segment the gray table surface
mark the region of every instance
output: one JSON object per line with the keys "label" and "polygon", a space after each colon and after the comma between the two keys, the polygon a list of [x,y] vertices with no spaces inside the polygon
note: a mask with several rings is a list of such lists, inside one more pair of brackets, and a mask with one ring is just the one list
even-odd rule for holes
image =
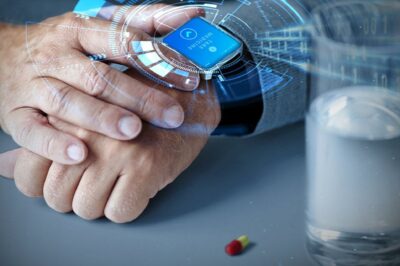
{"label": "gray table surface", "polygon": [[[43,200],[26,198],[16,188],[13,181],[0,178],[0,265],[172,265],[176,266],[183,265],[312,265],[305,247],[304,218],[304,190],[305,186],[304,163],[304,129],[302,123],[249,139],[212,139],[192,166],[152,201],[149,207],[137,221],[124,225],[113,224],[105,219],[90,222],[82,220],[73,214],[59,214],[47,207]],[[75,1],[31,0],[0,0],[0,20],[19,23],[30,20],[35,21],[70,10]],[[224,245],[241,234],[248,234],[253,243],[242,256],[230,257],[224,253]],[[16,147],[11,139],[0,132],[0,152]]]}
{"label": "gray table surface", "polygon": [[[141,218],[132,223],[124,225],[113,224],[105,219],[90,222],[82,220],[73,214],[59,214],[48,208],[43,200],[26,198],[16,189],[12,181],[0,178],[0,265],[219,265],[311,265],[305,246],[304,221],[304,143],[303,126],[300,124],[249,139],[212,139],[192,166],[154,199]],[[224,253],[224,245],[240,234],[248,234],[254,244],[242,256],[230,257]],[[0,135],[0,152],[15,146],[8,137]]]}

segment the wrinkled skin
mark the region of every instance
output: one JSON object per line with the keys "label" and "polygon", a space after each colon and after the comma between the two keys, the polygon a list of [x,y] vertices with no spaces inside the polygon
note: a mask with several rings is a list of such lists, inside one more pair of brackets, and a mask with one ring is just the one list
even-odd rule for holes
{"label": "wrinkled skin", "polygon": [[[182,127],[178,129],[172,130],[158,128],[148,124],[144,124],[142,133],[134,140],[126,141],[115,140],[71,125],[54,118],[49,119],[50,123],[57,129],[82,139],[87,145],[89,149],[88,159],[83,163],[73,166],[68,166],[49,161],[26,150],[21,151],[18,157],[15,168],[15,181],[17,186],[25,195],[33,197],[43,196],[50,207],[59,212],[68,212],[72,210],[83,219],[94,219],[104,216],[114,222],[120,223],[129,222],[137,218],[146,207],[149,201],[160,190],[170,183],[191,164],[205,145],[210,134],[220,121],[220,109],[212,87],[203,83],[199,87],[206,90],[206,94],[179,92],[159,86],[157,88],[176,99],[183,107],[186,113],[186,118]],[[131,76],[140,80],[151,86],[157,86],[130,72]]]}
{"label": "wrinkled skin", "polygon": [[[132,54],[130,42],[150,40],[150,34],[165,34],[169,28],[152,17],[134,17],[126,30],[119,28],[115,38],[116,55],[109,43],[110,28],[111,22],[94,18],[89,20],[78,18],[72,12],[61,16],[50,18],[39,24],[23,26],[0,24],[0,126],[21,146],[44,157],[63,164],[78,164],[84,161],[88,152],[84,142],[72,135],[57,130],[48,123],[47,116],[52,116],[82,128],[119,140],[130,140],[138,136],[142,129],[142,120],[164,128],[175,128],[180,126],[184,119],[183,109],[175,99],[160,91],[153,88],[110,67],[107,63],[111,62],[132,66],[128,58]],[[184,79],[169,80],[175,87],[185,91],[190,91],[198,87],[199,75]],[[175,26],[203,13],[193,7],[168,22]],[[86,55],[104,53],[109,61],[105,62],[91,61]],[[166,7],[162,5],[154,5],[150,10]]]}

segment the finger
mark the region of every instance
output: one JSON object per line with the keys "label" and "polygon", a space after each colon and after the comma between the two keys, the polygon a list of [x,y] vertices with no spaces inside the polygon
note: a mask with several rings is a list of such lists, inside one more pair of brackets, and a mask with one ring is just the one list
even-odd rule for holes
{"label": "finger", "polygon": [[121,168],[116,164],[107,164],[107,162],[98,160],[94,155],[101,153],[101,144],[102,138],[96,138],[96,144],[92,143],[91,134],[84,130],[80,130],[74,126],[58,119],[51,117],[49,119],[50,124],[59,130],[72,134],[79,132],[79,137],[85,140],[86,143],[94,148],[86,161],[78,166],[70,167],[54,164],[51,167],[45,183],[44,194],[46,201],[50,207],[60,212],[67,212],[73,210],[76,214],[85,219],[95,219],[104,215],[104,207],[106,203],[119,172]]}
{"label": "finger", "polygon": [[73,87],[79,89],[87,94],[127,109],[133,112],[145,120],[154,124],[154,125],[166,128],[175,128],[180,126],[183,122],[184,118],[184,114],[183,110],[177,101],[170,96],[142,82],[116,70],[101,62],[91,61],[81,54],[69,59],[65,59],[65,64],[77,66],[72,68],[63,68],[49,69],[46,71],[42,71],[42,75],[44,75],[61,80]]}
{"label": "finger", "polygon": [[[89,20],[80,20],[81,25],[75,29],[76,43],[72,45],[78,48],[79,51],[85,54],[95,54],[102,53],[105,60],[126,65],[133,66],[151,75],[164,82],[169,86],[188,91],[194,90],[198,86],[200,79],[198,72],[188,71],[183,71],[167,62],[173,62],[168,59],[162,59],[168,56],[168,54],[160,54],[160,49],[156,49],[155,40],[142,30],[131,27],[118,26],[117,29],[110,31],[110,22],[97,19],[91,19]],[[184,57],[180,57],[180,64],[187,66],[191,65],[189,61]],[[162,47],[162,44],[157,44],[157,47]]]}
{"label": "finger", "polygon": [[[46,180],[43,186],[43,190],[44,198],[49,207],[58,212],[64,213],[72,211],[72,204],[74,195],[80,181],[85,171],[93,159],[93,151],[89,151],[87,159],[82,164],[71,166],[67,166],[56,163],[53,163],[48,171]],[[90,146],[92,145],[91,133],[83,129],[77,127],[54,117],[50,116],[48,117],[49,122],[55,129],[78,137]]]}
{"label": "finger", "polygon": [[108,165],[104,162],[96,161],[86,170],[75,192],[72,205],[75,213],[83,219],[91,220],[99,218],[104,215],[104,209],[110,194],[111,194],[113,187],[118,176],[119,170],[115,165]]}
{"label": "finger", "polygon": [[155,176],[140,175],[141,169],[139,169],[135,172],[135,176],[125,175],[120,176],[115,185],[106,205],[104,212],[105,216],[112,221],[118,223],[123,223],[130,222],[137,218],[144,210],[148,204],[150,198],[152,198],[159,190],[159,185],[158,180]]}
{"label": "finger", "polygon": [[16,143],[23,147],[28,149],[33,152],[48,159],[64,164],[70,165],[82,162],[87,157],[87,149],[84,143],[77,138],[54,129],[54,128],[49,125],[46,117],[45,117],[35,109],[27,108],[22,108],[14,111],[6,118],[6,123],[11,135]]}
{"label": "finger", "polygon": [[[157,33],[162,34],[168,33],[172,29],[180,26],[193,17],[201,16],[205,16],[205,11],[202,7],[184,6],[173,6],[161,3],[158,4],[133,6],[123,12],[118,12],[120,7],[115,5],[104,7],[99,11],[98,17],[105,19],[110,20],[118,13],[118,15],[123,14],[117,21],[123,22],[132,27],[138,28],[149,34],[153,34]],[[126,6],[122,7],[126,9]]]}
{"label": "finger", "polygon": [[[162,35],[169,33],[171,31],[176,29],[191,19],[195,17],[200,17],[198,16],[204,17],[206,13],[204,9],[200,7],[181,6],[179,7],[169,5],[163,6],[165,7],[157,9],[157,7],[151,7],[149,12],[153,12],[151,16],[151,20],[153,21],[153,30]],[[135,20],[132,26],[133,26],[137,23]]]}
{"label": "finger", "polygon": [[67,166],[55,163],[52,164],[48,172],[43,188],[43,192],[44,198],[48,206],[54,210],[58,212],[65,213],[72,211],[72,205],[74,194],[84,172],[87,165],[86,160],[84,163],[79,165],[73,166]]}
{"label": "finger", "polygon": [[21,150],[18,149],[10,151],[0,154],[0,176],[2,176],[8,178],[13,178],[14,174],[15,165],[19,154],[20,154]]}
{"label": "finger", "polygon": [[47,114],[52,115],[71,123],[79,127],[100,133],[112,138],[120,140],[127,140],[135,138],[141,132],[142,124],[140,118],[131,112],[122,108],[109,104],[79,91],[72,87],[58,80],[51,78],[43,79],[47,84],[38,100],[38,107]]}
{"label": "finger", "polygon": [[25,149],[23,149],[20,153],[16,162],[14,174],[14,177],[17,188],[25,195],[31,197],[39,197],[43,195],[43,186],[49,169],[52,162],[40,156]]}

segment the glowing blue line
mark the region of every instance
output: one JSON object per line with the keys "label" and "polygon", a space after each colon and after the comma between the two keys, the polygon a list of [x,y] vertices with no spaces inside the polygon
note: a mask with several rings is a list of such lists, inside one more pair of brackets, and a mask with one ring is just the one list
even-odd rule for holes
{"label": "glowing blue line", "polygon": [[202,5],[206,7],[217,8],[217,5],[213,4],[209,4],[207,3]]}
{"label": "glowing blue line", "polygon": [[221,86],[219,88],[225,96],[225,97],[229,97],[229,96],[225,88],[222,83],[219,79],[216,79],[217,83]]}
{"label": "glowing blue line", "polygon": [[296,9],[292,8],[294,7],[292,6],[288,3],[287,4],[287,0],[281,0],[295,15],[299,18],[302,23],[304,23],[304,20],[303,19]]}
{"label": "glowing blue line", "polygon": [[232,11],[230,15],[234,15],[244,4],[242,1],[241,3],[233,12]]}

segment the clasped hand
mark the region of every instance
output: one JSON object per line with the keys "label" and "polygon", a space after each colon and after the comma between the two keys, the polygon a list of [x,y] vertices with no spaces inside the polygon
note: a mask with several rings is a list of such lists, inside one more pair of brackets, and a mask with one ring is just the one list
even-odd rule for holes
{"label": "clasped hand", "polygon": [[[128,73],[119,72],[103,62],[96,62],[95,66],[85,55],[103,51],[113,62],[129,65],[123,52],[130,47],[121,47],[121,57],[115,58],[107,47],[109,22],[95,19],[83,20],[68,14],[63,16],[50,19],[39,25],[29,26],[25,29],[13,26],[4,26],[1,32],[2,37],[0,53],[2,64],[0,71],[0,123],[5,132],[9,133],[23,149],[0,155],[1,174],[14,177],[17,187],[28,196],[43,196],[50,207],[61,212],[73,211],[84,219],[94,219],[104,215],[115,222],[127,222],[136,218],[145,208],[150,198],[172,181],[191,164],[205,144],[209,135],[219,122],[220,112],[213,88],[209,83],[199,84],[199,76],[191,76],[190,82],[183,80],[171,80],[175,87],[186,92],[165,88],[146,79],[133,70]],[[138,28],[130,27],[130,40],[145,40],[158,29],[162,35],[168,31],[167,27],[159,26],[153,18],[141,19],[137,23]],[[202,10],[188,9],[183,17],[169,21],[178,25],[191,17],[202,15]],[[199,86],[204,93],[190,92]],[[98,29],[94,32],[83,29]]]}

